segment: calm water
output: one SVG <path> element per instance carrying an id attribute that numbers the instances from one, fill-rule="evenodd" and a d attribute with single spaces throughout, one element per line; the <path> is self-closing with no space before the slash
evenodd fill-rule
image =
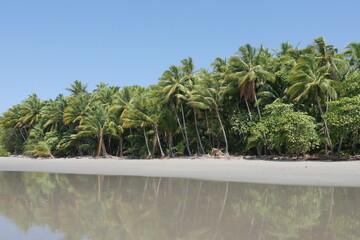
<path id="1" fill-rule="evenodd" d="M 187 239 L 198 240 L 212 239 L 225 240 L 282 240 L 286 239 L 319 240 L 351 240 L 360 239 L 360 188 L 284 186 L 162 178 L 132 177 L 35 173 L 0 172 L 0 239 L 65 239 L 78 240 L 82 239 L 103 240 L 109 239 L 134 240 L 183 240 Z"/>

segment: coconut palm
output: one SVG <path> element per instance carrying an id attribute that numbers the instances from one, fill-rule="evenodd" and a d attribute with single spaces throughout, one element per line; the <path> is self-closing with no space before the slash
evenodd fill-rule
<path id="1" fill-rule="evenodd" d="M 86 87 L 87 89 L 87 84 L 83 84 L 80 80 L 75 80 L 73 84 L 70 85 L 70 88 L 66 88 L 66 90 L 70 92 L 73 95 L 75 95 L 83 93 L 87 93 Z"/>
<path id="2" fill-rule="evenodd" d="M 184 75 L 181 68 L 173 65 L 169 67 L 169 69 L 164 72 L 159 80 L 159 84 L 161 87 L 161 93 L 165 95 L 165 100 L 170 103 L 170 104 L 174 110 L 176 118 L 178 122 L 180 129 L 182 129 L 183 138 L 184 138 L 187 150 L 189 155 L 191 155 L 191 152 L 189 144 L 186 123 L 185 116 L 185 112 L 184 108 L 183 103 L 186 99 L 189 91 L 188 87 L 190 83 L 188 82 L 192 80 L 190 80 L 188 75 Z M 179 105 L 182 117 L 182 125 L 181 123 L 176 110 Z"/>
<path id="3" fill-rule="evenodd" d="M 61 94 L 59 94 L 56 98 L 55 100 L 49 100 L 42 109 L 41 113 L 45 121 L 44 126 L 45 127 L 50 127 L 50 130 L 55 130 L 60 128 L 64 123 L 64 112 L 68 104 L 65 97 Z"/>
<path id="4" fill-rule="evenodd" d="M 7 111 L 3 113 L 3 115 L 0 119 L 0 129 L 14 129 L 14 133 L 16 136 L 19 132 L 24 143 L 26 141 L 28 134 L 28 133 L 25 127 L 26 126 L 24 122 L 19 119 L 22 117 L 21 111 L 22 107 L 22 104 L 17 104 L 8 109 Z"/>
<path id="5" fill-rule="evenodd" d="M 216 57 L 211 65 L 212 69 L 213 69 L 213 73 L 217 74 L 221 74 L 226 72 L 227 68 L 227 60 L 225 59 L 220 58 L 218 57 L 217 59 Z"/>
<path id="6" fill-rule="evenodd" d="M 23 127 L 31 128 L 34 124 L 38 122 L 41 117 L 41 110 L 45 104 L 43 101 L 38 98 L 36 94 L 31 94 L 28 98 L 24 100 L 22 106 L 21 104 L 20 114 L 22 115 L 19 120 L 26 125 Z"/>
<path id="7" fill-rule="evenodd" d="M 310 55 L 305 55 L 300 58 L 297 65 L 295 67 L 293 72 L 290 76 L 290 80 L 292 84 L 287 90 L 290 100 L 299 101 L 306 101 L 309 103 L 315 103 L 320 111 L 321 117 L 324 113 L 322 107 L 322 105 L 325 101 L 337 98 L 337 93 L 334 87 L 334 80 L 331 79 L 331 75 L 329 71 L 331 67 L 330 63 L 326 63 L 326 65 L 320 67 L 317 62 L 316 58 Z M 332 145 L 329 131 L 326 119 L 323 119 L 325 128 L 325 135 L 327 138 L 332 151 Z"/>
<path id="8" fill-rule="evenodd" d="M 98 84 L 98 88 L 96 90 L 95 88 L 95 93 L 93 95 L 94 100 L 109 107 L 113 106 L 114 104 L 116 94 L 119 92 L 120 88 L 121 87 L 115 86 L 106 86 L 108 85 L 100 86 Z"/>
<path id="9" fill-rule="evenodd" d="M 78 127 L 78 133 L 72 136 L 73 139 L 78 139 L 83 137 L 96 136 L 98 142 L 96 154 L 96 157 L 98 157 L 102 154 L 106 156 L 108 155 L 106 149 L 104 141 L 104 136 L 107 135 L 115 137 L 118 137 L 117 132 L 121 131 L 121 127 L 117 125 L 111 118 L 111 114 L 104 105 L 94 102 L 91 107 L 89 107 L 87 112 L 85 116 L 81 118 L 80 123 Z"/>
<path id="10" fill-rule="evenodd" d="M 86 115 L 91 99 L 91 94 L 89 93 L 81 93 L 83 94 L 78 94 L 70 96 L 67 100 L 68 104 L 64 111 L 64 123 L 68 125 L 74 123 L 78 124 L 82 118 Z"/>
<path id="11" fill-rule="evenodd" d="M 249 113 L 249 117 L 252 119 L 251 113 L 249 105 L 249 101 L 255 101 L 255 105 L 258 112 L 259 118 L 261 118 L 261 115 L 257 100 L 256 91 L 256 84 L 259 82 L 263 82 L 268 81 L 275 82 L 275 75 L 265 70 L 262 66 L 257 63 L 258 52 L 256 48 L 248 44 L 239 48 L 238 55 L 240 56 L 234 56 L 229 59 L 229 67 L 228 71 L 227 78 L 231 85 L 236 85 L 240 90 L 240 96 L 244 99 Z M 229 87 L 232 88 L 232 86 Z"/>
<path id="12" fill-rule="evenodd" d="M 338 50 L 335 46 L 331 45 L 328 45 L 323 37 L 322 36 L 315 39 L 314 38 L 314 42 L 313 46 L 315 47 L 316 53 L 316 57 L 318 61 L 319 66 L 324 66 L 328 64 L 330 65 L 329 71 L 332 75 L 333 78 L 339 78 L 341 74 L 340 71 L 341 69 L 346 68 L 347 64 L 340 56 L 337 56 Z"/>
<path id="13" fill-rule="evenodd" d="M 350 58 L 350 63 L 352 67 L 351 70 L 354 71 L 360 69 L 360 42 L 350 42 L 346 47 L 344 51 L 344 55 Z"/>
<path id="14" fill-rule="evenodd" d="M 127 104 L 124 110 L 121 115 L 121 118 L 123 122 L 123 127 L 139 127 L 143 129 L 146 144 L 149 155 L 147 156 L 154 155 L 156 145 L 158 145 L 161 155 L 163 158 L 165 155 L 162 148 L 159 135 L 159 125 L 161 117 L 162 111 L 162 105 L 151 90 L 152 89 L 148 89 L 141 95 L 139 95 Z M 145 128 L 150 127 L 155 131 L 153 146 L 153 150 L 150 154 Z"/>
<path id="15" fill-rule="evenodd" d="M 212 79 L 210 74 L 202 74 L 201 77 L 201 83 L 194 86 L 194 90 L 190 94 L 189 105 L 190 105 L 196 108 L 203 109 L 207 109 L 215 112 L 217 118 L 221 129 L 223 134 L 225 145 L 225 153 L 228 154 L 228 144 L 226 132 L 223 124 L 221 118 L 220 113 L 224 95 L 225 89 L 221 84 L 220 81 L 215 81 L 217 80 Z"/>

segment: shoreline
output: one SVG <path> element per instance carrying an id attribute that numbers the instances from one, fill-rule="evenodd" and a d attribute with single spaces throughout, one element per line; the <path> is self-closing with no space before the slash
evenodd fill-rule
<path id="1" fill-rule="evenodd" d="M 223 157 L 217 158 L 204 156 L 199 158 L 150 159 L 139 159 L 101 158 L 97 159 L 93 158 L 70 158 L 38 159 L 23 157 L 0 157 L 0 171 L 41 172 L 76 174 L 89 174 L 112 175 L 153 177 L 162 177 L 185 178 L 218 181 L 243 182 L 265 184 L 296 185 L 329 186 L 360 187 L 360 161 L 347 161 L 343 162 L 321 161 L 284 161 L 252 159 L 246 159 L 239 157 Z"/>

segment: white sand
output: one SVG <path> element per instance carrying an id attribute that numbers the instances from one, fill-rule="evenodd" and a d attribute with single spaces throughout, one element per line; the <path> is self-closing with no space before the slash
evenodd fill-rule
<path id="1" fill-rule="evenodd" d="M 140 160 L 110 159 L 94 159 L 88 158 L 74 159 L 36 159 L 13 157 L 2 157 L 0 160 L 0 171 L 17 171 L 42 172 L 89 174 L 139 176 L 167 177 L 188 178 L 210 180 L 241 182 L 262 183 L 296 185 L 339 186 L 347 186 L 360 187 L 360 161 L 337 162 L 315 161 L 303 161 L 299 162 L 289 161 L 279 161 L 247 160 L 236 158 L 225 158 L 217 159 L 211 158 L 189 159 Z"/>

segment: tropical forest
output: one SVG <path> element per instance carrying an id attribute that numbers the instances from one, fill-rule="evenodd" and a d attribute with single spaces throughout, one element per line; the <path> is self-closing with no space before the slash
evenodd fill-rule
<path id="1" fill-rule="evenodd" d="M 128 86 L 111 86 L 101 81 L 93 91 L 87 90 L 87 84 L 76 79 L 66 90 L 67 94 L 60 94 L 54 99 L 42 100 L 35 94 L 30 95 L 20 103 L 9 108 L 0 118 L 0 155 L 31 155 L 35 157 L 72 157 L 79 156 L 145 158 L 187 156 L 197 156 L 207 154 L 270 156 L 276 155 L 289 156 L 320 155 L 351 156 L 360 154 L 360 42 L 351 42 L 341 51 L 336 47 L 327 43 L 323 37 L 319 37 L 302 49 L 287 42 L 281 43 L 278 49 L 270 49 L 263 46 L 257 47 L 247 44 L 239 47 L 232 57 L 214 59 L 208 69 L 196 68 L 193 59 L 189 57 L 165 69 L 157 84 L 144 87 L 136 85 Z"/>

